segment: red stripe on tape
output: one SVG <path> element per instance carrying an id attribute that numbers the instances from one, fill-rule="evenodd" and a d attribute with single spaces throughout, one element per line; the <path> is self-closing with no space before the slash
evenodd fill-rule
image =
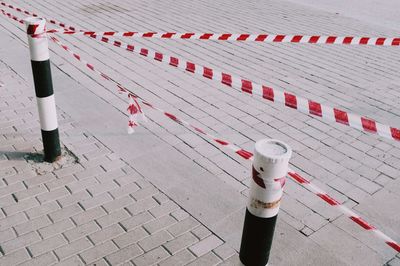
<path id="1" fill-rule="evenodd" d="M 209 68 L 205 67 L 203 67 L 203 76 L 209 78 L 209 79 L 213 79 L 213 70 Z"/>
<path id="2" fill-rule="evenodd" d="M 348 114 L 346 112 L 339 110 L 335 108 L 334 109 L 334 114 L 336 121 L 336 122 L 341 123 L 347 125 L 349 125 L 348 116 Z"/>
<path id="3" fill-rule="evenodd" d="M 127 50 L 132 52 L 133 50 L 134 52 L 134 46 L 132 45 L 127 45 L 126 51 Z"/>
<path id="4" fill-rule="evenodd" d="M 232 85 L 232 76 L 228 74 L 224 73 L 222 73 L 222 81 L 221 81 L 222 83 L 227 85 L 230 86 Z"/>
<path id="5" fill-rule="evenodd" d="M 244 92 L 252 94 L 253 87 L 252 86 L 252 82 L 247 80 L 243 80 L 243 79 L 241 80 L 242 84 L 241 90 Z"/>
<path id="6" fill-rule="evenodd" d="M 217 39 L 220 40 L 225 40 L 229 39 L 232 35 L 233 34 L 223 34 Z"/>
<path id="7" fill-rule="evenodd" d="M 207 136 L 207 133 L 201 129 L 196 127 L 193 128 L 198 132 L 202 134 L 206 134 Z"/>
<path id="8" fill-rule="evenodd" d="M 311 36 L 310 41 L 309 39 L 309 43 L 317 43 L 320 37 L 321 36 Z"/>
<path id="9" fill-rule="evenodd" d="M 216 142 L 220 144 L 226 146 L 230 144 L 222 140 L 218 139 L 214 139 Z"/>
<path id="10" fill-rule="evenodd" d="M 32 35 L 33 33 L 34 35 L 39 25 L 35 24 L 36 25 L 29 25 L 27 29 L 27 34 Z"/>
<path id="11" fill-rule="evenodd" d="M 167 112 L 164 112 L 165 115 L 171 119 L 175 121 L 179 121 L 179 119 L 174 115 Z"/>
<path id="12" fill-rule="evenodd" d="M 121 47 L 122 43 L 119 41 L 114 41 L 113 45 L 114 43 L 114 46 Z"/>
<path id="13" fill-rule="evenodd" d="M 114 32 L 104 32 L 103 35 L 108 36 L 112 36 L 116 33 Z"/>
<path id="14" fill-rule="evenodd" d="M 94 70 L 94 66 L 88 63 L 86 65 L 89 69 Z"/>
<path id="15" fill-rule="evenodd" d="M 387 38 L 378 38 L 376 41 L 376 45 L 383 45 L 386 39 Z"/>
<path id="16" fill-rule="evenodd" d="M 361 44 L 368 44 L 368 41 L 371 39 L 368 37 L 362 37 L 359 42 Z"/>
<path id="17" fill-rule="evenodd" d="M 148 33 L 144 33 L 143 36 L 144 37 L 154 37 L 152 36 L 156 33 L 152 32 L 146 32 Z"/>
<path id="18" fill-rule="evenodd" d="M 326 41 L 326 43 L 330 44 L 334 43 L 337 37 L 335 36 L 329 36 Z"/>
<path id="19" fill-rule="evenodd" d="M 200 37 L 201 40 L 207 40 L 213 36 L 215 34 L 211 33 L 206 33 L 201 36 Z"/>
<path id="20" fill-rule="evenodd" d="M 290 176 L 298 182 L 298 183 L 303 184 L 309 184 L 310 182 L 298 174 L 296 173 L 289 172 L 288 175 Z"/>
<path id="21" fill-rule="evenodd" d="M 322 117 L 322 109 L 321 104 L 313 101 L 309 100 L 309 110 L 311 114 L 316 115 Z"/>
<path id="22" fill-rule="evenodd" d="M 362 117 L 361 118 L 361 122 L 364 130 L 375 133 L 377 132 L 376 122 L 372 120 Z"/>
<path id="23" fill-rule="evenodd" d="M 285 105 L 292 108 L 297 109 L 297 97 L 294 95 L 286 92 L 284 93 L 285 97 Z"/>
<path id="24" fill-rule="evenodd" d="M 356 223 L 362 227 L 367 230 L 372 230 L 376 228 L 374 227 L 373 226 L 369 224 L 361 218 L 360 217 L 350 216 L 350 219 L 354 221 Z"/>
<path id="25" fill-rule="evenodd" d="M 242 149 L 236 152 L 236 153 L 247 160 L 251 158 L 253 155 L 252 153 Z"/>
<path id="26" fill-rule="evenodd" d="M 134 32 L 126 32 L 122 35 L 125 37 L 131 37 L 136 33 Z"/>
<path id="27" fill-rule="evenodd" d="M 194 35 L 196 34 L 194 33 L 186 33 L 182 35 L 181 38 L 184 39 L 189 39 Z"/>
<path id="28" fill-rule="evenodd" d="M 169 32 L 164 34 L 160 37 L 163 38 L 172 38 L 172 36 L 173 36 L 177 33 L 171 32 Z"/>
<path id="29" fill-rule="evenodd" d="M 391 127 L 390 129 L 392 137 L 397 140 L 400 140 L 400 129 L 394 128 Z"/>
<path id="30" fill-rule="evenodd" d="M 248 39 L 250 35 L 248 34 L 242 34 L 235 40 L 240 41 L 244 41 Z"/>
<path id="31" fill-rule="evenodd" d="M 149 52 L 147 49 L 143 48 L 141 48 L 140 54 L 144 56 L 148 56 L 148 52 Z"/>
<path id="32" fill-rule="evenodd" d="M 400 38 L 394 38 L 391 44 L 391 45 L 396 46 L 400 46 Z"/>
<path id="33" fill-rule="evenodd" d="M 169 64 L 173 66 L 177 67 L 179 63 L 179 59 L 174 57 L 170 57 L 170 63 Z"/>
<path id="34" fill-rule="evenodd" d="M 303 37 L 304 36 L 297 35 L 293 37 L 291 41 L 291 42 L 296 43 L 300 42 Z"/>
<path id="35" fill-rule="evenodd" d="M 352 41 L 354 37 L 345 37 L 343 40 L 343 44 L 351 44 Z"/>
<path id="36" fill-rule="evenodd" d="M 274 101 L 274 92 L 272 88 L 266 86 L 262 86 L 263 92 L 263 98 L 271 101 Z"/>
<path id="37" fill-rule="evenodd" d="M 259 34 L 255 40 L 256 41 L 261 41 L 261 42 L 265 40 L 268 36 L 269 35 L 263 34 L 260 35 Z"/>
<path id="38" fill-rule="evenodd" d="M 163 54 L 158 52 L 156 52 L 155 55 L 155 59 L 159 61 L 162 61 L 163 59 Z"/>
<path id="39" fill-rule="evenodd" d="M 400 245 L 396 243 L 392 242 L 387 242 L 385 243 L 394 249 L 398 252 L 400 252 Z"/>
<path id="40" fill-rule="evenodd" d="M 195 64 L 190 62 L 187 62 L 186 70 L 193 73 L 195 72 L 195 68 L 196 68 Z"/>
<path id="41" fill-rule="evenodd" d="M 329 196 L 330 195 L 318 193 L 317 196 L 318 196 L 322 199 L 329 204 L 333 206 L 339 205 L 341 204 L 334 199 Z"/>
<path id="42" fill-rule="evenodd" d="M 285 37 L 285 35 L 276 35 L 276 36 L 273 41 L 276 42 L 282 42 Z"/>

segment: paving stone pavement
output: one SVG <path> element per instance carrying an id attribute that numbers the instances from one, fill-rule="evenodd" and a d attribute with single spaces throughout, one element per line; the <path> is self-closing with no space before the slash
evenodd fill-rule
<path id="1" fill-rule="evenodd" d="M 53 165 L 32 160 L 42 149 L 25 33 L 11 20 L 0 16 L 0 248 L 0 265 L 32 264 L 37 265 L 120 265 L 239 265 L 238 252 L 249 180 L 250 164 L 152 111 L 146 111 L 150 121 L 137 129 L 134 135 L 126 135 L 126 100 L 113 87 L 94 76 L 56 46 L 50 46 L 61 140 L 65 151 L 64 161 Z M 100 69 L 152 103 L 247 149 L 252 149 L 256 140 L 266 137 L 284 140 L 295 150 L 290 165 L 394 239 L 400 242 L 399 181 L 400 144 L 340 125 L 332 125 L 304 114 L 241 94 L 218 84 L 83 37 L 60 36 L 63 41 Z M 367 116 L 398 127 L 400 120 L 399 62 L 400 54 L 398 47 L 374 47 L 205 42 L 152 40 L 129 41 L 223 70 L 309 98 Z M 394 31 L 330 13 L 282 1 L 198 1 L 194 3 L 179 0 L 172 3 L 165 1 L 36 1 L 11 1 L 15 5 L 84 29 L 104 31 L 108 30 L 226 32 L 265 32 L 289 34 L 396 35 Z M 337 211 L 291 180 L 286 185 L 271 257 L 271 265 L 399 265 L 400 256 L 371 234 L 363 230 Z"/>

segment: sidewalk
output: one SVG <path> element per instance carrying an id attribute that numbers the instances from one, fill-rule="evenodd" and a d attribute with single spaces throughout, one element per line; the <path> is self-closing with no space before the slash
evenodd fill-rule
<path id="1" fill-rule="evenodd" d="M 238 254 L 249 180 L 250 164 L 229 151 L 223 150 L 152 111 L 145 112 L 151 121 L 138 128 L 133 135 L 126 135 L 126 100 L 110 86 L 88 72 L 56 46 L 51 45 L 52 68 L 62 145 L 66 155 L 60 164 L 50 165 L 33 161 L 42 148 L 25 34 L 11 21 L 1 15 L 0 42 L 0 265 L 15 265 L 21 263 L 41 265 L 59 264 L 134 265 L 239 265 Z M 201 79 L 86 38 L 64 37 L 63 41 L 96 66 L 149 101 L 245 148 L 252 151 L 255 140 L 265 137 L 279 138 L 294 148 L 292 166 L 395 240 L 400 241 L 398 205 L 400 201 L 399 178 L 400 144 L 340 125 L 331 125 L 289 109 L 240 94 L 212 81 Z M 292 91 L 297 94 L 372 117 L 384 123 L 400 125 L 399 95 L 398 48 L 288 45 L 269 45 L 186 41 L 134 40 L 159 51 L 177 55 L 238 74 L 249 79 Z M 81 28 L 101 31 L 115 29 L 234 32 L 325 33 L 341 34 L 394 35 L 390 30 L 283 2 L 279 4 L 272 1 L 257 4 L 261 13 L 245 20 L 256 4 L 235 1 L 221 9 L 208 2 L 169 4 L 165 2 L 142 4 L 138 10 L 122 0 L 111 3 L 89 2 L 22 1 L 12 3 Z M 270 265 L 399 265 L 400 257 L 382 242 L 293 181 L 288 180 L 277 227 Z M 278 17 L 283 10 L 298 23 Z M 317 25 L 307 24 L 310 17 L 318 17 Z M 183 29 L 180 19 L 187 21 Z"/>

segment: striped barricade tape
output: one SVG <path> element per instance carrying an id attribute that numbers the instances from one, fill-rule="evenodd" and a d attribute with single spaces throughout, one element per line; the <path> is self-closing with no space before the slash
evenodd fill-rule
<path id="1" fill-rule="evenodd" d="M 226 33 L 198 33 L 188 32 L 184 33 L 172 32 L 106 32 L 80 31 L 76 31 L 75 27 L 67 25 L 54 19 L 47 19 L 48 22 L 63 28 L 64 29 L 55 29 L 47 31 L 50 33 L 54 33 L 88 35 L 94 34 L 104 36 L 143 38 L 179 39 L 205 40 L 228 41 L 248 41 L 270 43 L 296 43 L 319 44 L 331 44 L 354 45 L 390 46 L 400 46 L 400 37 L 374 37 L 342 36 L 329 35 L 325 36 L 321 35 L 296 35 L 274 34 L 270 34 Z M 18 12 L 37 17 L 38 15 L 34 13 L 4 2 L 0 0 L 0 4 L 5 7 L 12 9 Z"/>
<path id="2" fill-rule="evenodd" d="M 326 192 L 302 176 L 289 168 L 288 175 L 295 181 L 330 205 L 336 208 L 364 229 L 372 232 L 389 246 L 398 252 L 400 252 L 400 245 L 394 240 L 367 222 L 352 210 L 333 198 Z M 193 125 L 175 115 L 165 111 L 141 99 L 142 104 L 151 108 L 161 113 L 173 121 L 183 126 L 196 133 L 205 137 L 218 145 L 229 149 L 242 158 L 251 161 L 253 160 L 253 153 L 244 149 L 243 149 L 236 145 L 213 135 L 201 128 Z M 58 40 L 53 37 L 50 38 L 65 50 L 69 52 L 75 59 L 86 65 L 89 69 L 93 70 L 93 65 L 89 64 L 85 61 L 81 59 L 81 57 L 64 45 Z M 114 80 L 103 74 L 99 74 L 100 72 L 94 72 L 97 73 L 103 78 L 108 81 L 115 82 Z M 121 86 L 118 82 L 117 87 Z M 125 89 L 130 93 L 130 90 Z"/>
<path id="3" fill-rule="evenodd" d="M 117 47 L 121 47 L 128 51 L 138 53 L 143 56 L 152 58 L 153 59 L 184 70 L 193 73 L 200 75 L 207 78 L 219 81 L 224 84 L 242 91 L 262 98 L 269 101 L 282 103 L 287 107 L 297 110 L 306 114 L 319 117 L 327 121 L 343 124 L 365 132 L 373 133 L 389 139 L 400 141 L 400 129 L 395 127 L 376 122 L 375 120 L 345 111 L 338 108 L 333 108 L 311 100 L 300 97 L 288 92 L 278 90 L 264 85 L 260 85 L 248 80 L 230 74 L 215 70 L 211 68 L 195 64 L 189 61 L 181 60 L 176 57 L 164 54 L 142 47 L 136 47 L 133 45 L 127 44 L 117 40 L 111 41 L 111 39 L 102 35 L 90 34 L 92 35 L 85 35 L 113 45 Z M 64 27 L 75 28 L 59 22 Z"/>
<path id="4" fill-rule="evenodd" d="M 330 205 L 336 207 L 340 211 L 347 216 L 354 222 L 367 231 L 372 231 L 375 235 L 381 239 L 389 246 L 397 252 L 400 252 L 400 245 L 391 238 L 375 227 L 371 225 L 353 211 L 336 200 L 327 193 L 305 178 L 291 169 L 289 169 L 288 174 L 292 179 L 298 183 Z M 187 122 L 170 113 L 164 111 L 145 101 L 142 101 L 143 104 L 153 109 L 163 113 L 167 117 L 173 121 L 189 129 L 194 130 L 197 134 L 201 134 L 220 146 L 227 148 L 231 150 L 241 157 L 246 160 L 252 161 L 254 157 L 252 153 L 226 141 L 216 137 L 206 132 L 206 131 Z M 52 41 L 59 45 L 78 61 L 94 72 L 98 74 L 104 79 L 116 84 L 120 91 L 134 97 L 136 99 L 138 96 L 124 87 L 120 84 L 103 73 L 95 69 L 93 65 L 82 59 L 79 55 L 75 53 L 68 47 L 63 44 L 58 39 L 51 37 Z M 20 19 L 9 16 L 11 18 L 17 21 Z"/>
<path id="5" fill-rule="evenodd" d="M 118 37 L 141 38 L 175 39 L 192 40 L 203 40 L 226 41 L 256 42 L 271 43 L 286 43 L 321 44 L 363 45 L 378 46 L 400 46 L 400 37 L 368 37 L 346 36 L 332 36 L 314 35 L 310 36 L 304 35 L 263 34 L 227 33 L 193 33 L 189 32 L 185 33 L 169 32 L 137 32 L 133 31 L 123 32 L 111 32 L 77 31 L 61 29 L 54 29 L 46 31 L 49 33 L 57 33 L 69 35 L 95 35 L 107 37 Z"/>
<path id="6" fill-rule="evenodd" d="M 10 4 L 0 1 L 0 5 L 24 14 L 30 16 L 37 17 L 39 16 L 35 13 Z M 75 27 L 69 26 L 68 26 L 64 23 L 58 21 L 54 19 L 46 19 L 46 21 L 50 23 L 64 28 L 62 29 L 65 30 L 75 31 Z"/>
<path id="7" fill-rule="evenodd" d="M 173 56 L 157 52 L 147 48 L 124 43 L 118 40 L 113 40 L 107 37 L 94 35 L 84 35 L 90 37 L 123 49 L 129 52 L 134 52 L 152 59 L 183 70 L 192 73 L 199 75 L 206 78 L 218 81 L 227 86 L 238 89 L 245 93 L 253 95 L 269 101 L 282 104 L 286 107 L 298 110 L 303 113 L 321 118 L 327 121 L 346 125 L 359 130 L 375 134 L 393 140 L 400 141 L 400 129 L 395 127 L 380 123 L 372 119 L 355 114 L 336 108 L 331 107 L 305 98 L 300 97 L 288 92 L 275 89 L 265 85 L 261 85 L 251 81 L 231 74 L 218 71 L 209 67 L 198 65 L 192 62 L 183 60 Z"/>

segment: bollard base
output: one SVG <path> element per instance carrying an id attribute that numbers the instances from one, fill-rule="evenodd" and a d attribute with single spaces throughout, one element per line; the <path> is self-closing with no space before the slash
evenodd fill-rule
<path id="1" fill-rule="evenodd" d="M 239 257 L 241 262 L 246 266 L 266 266 L 268 263 L 273 237 L 277 216 L 272 217 L 268 218 L 263 218 L 255 216 L 249 212 L 246 207 L 246 212 L 242 237 Z"/>
<path id="2" fill-rule="evenodd" d="M 61 155 L 61 149 L 59 139 L 59 134 L 58 129 L 57 129 L 50 131 L 46 131 L 42 130 L 42 135 L 44 150 L 44 161 L 51 163 L 52 163 L 60 159 Z"/>

